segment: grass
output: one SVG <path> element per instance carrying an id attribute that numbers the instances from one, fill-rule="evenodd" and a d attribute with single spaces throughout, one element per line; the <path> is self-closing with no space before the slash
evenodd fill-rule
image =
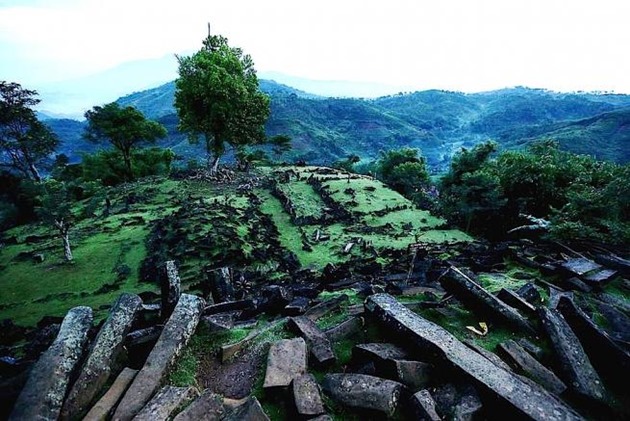
<path id="1" fill-rule="evenodd" d="M 295 211 L 296 217 L 309 217 L 320 218 L 323 214 L 323 209 L 325 205 L 320 196 L 313 188 L 312 186 L 305 181 L 294 181 L 290 183 L 278 183 L 277 188 L 284 192 L 289 197 L 290 197 Z"/>

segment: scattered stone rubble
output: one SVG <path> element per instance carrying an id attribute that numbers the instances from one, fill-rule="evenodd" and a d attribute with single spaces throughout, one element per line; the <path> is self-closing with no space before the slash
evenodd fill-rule
<path id="1" fill-rule="evenodd" d="M 9 419 L 162 420 L 269 420 L 261 403 L 270 398 L 284 405 L 289 419 L 327 420 L 336 406 L 370 419 L 388 417 L 403 419 L 527 419 L 544 420 L 619 419 L 629 416 L 630 347 L 623 329 L 630 315 L 625 301 L 602 291 L 603 285 L 630 273 L 629 261 L 609 254 L 586 255 L 568 251 L 565 246 L 540 250 L 540 246 L 524 242 L 505 246 L 467 245 L 467 252 L 443 262 L 429 254 L 414 258 L 411 269 L 400 266 L 399 271 L 368 278 L 343 266 L 328 265 L 318 282 L 267 286 L 245 297 L 235 283 L 232 269 L 220 268 L 208 276 L 210 286 L 204 298 L 182 292 L 175 262 L 166 262 L 159 305 L 143 303 L 139 296 L 124 293 L 112 307 L 108 319 L 91 335 L 92 312 L 85 306 L 70 310 L 58 330 L 49 328 L 47 336 L 57 337 L 28 372 L 13 360 L 2 359 L 3 380 L 10 373 L 8 385 L 17 385 L 19 393 Z M 270 339 L 267 347 L 255 347 L 262 355 L 262 396 L 221 396 L 212 384 L 178 387 L 165 384 L 166 377 L 200 322 L 212 332 L 225 332 L 240 326 L 252 328 L 245 339 L 222 346 L 217 364 L 228 366 L 239 360 L 267 332 L 281 330 L 292 339 Z M 426 309 L 443 315 L 456 302 L 478 319 L 488 322 L 490 332 L 499 327 L 513 333 L 491 350 L 470 339 L 462 340 L 421 314 Z M 478 275 L 504 270 L 505 257 L 553 276 L 549 282 L 524 273 L 512 275 L 526 281 L 521 288 L 502 288 L 491 294 Z M 365 298 L 364 306 L 348 306 L 349 296 L 341 293 L 330 299 L 318 299 L 318 292 L 339 281 Z M 348 316 L 326 330 L 320 329 L 316 321 L 342 310 Z M 351 357 L 341 367 L 335 343 L 352 340 Z M 257 328 L 255 321 L 264 313 L 272 322 Z M 367 339 L 367 329 L 375 329 L 382 337 Z M 593 312 L 609 321 L 603 325 L 595 323 Z M 422 297 L 420 301 L 408 303 L 406 297 Z"/>

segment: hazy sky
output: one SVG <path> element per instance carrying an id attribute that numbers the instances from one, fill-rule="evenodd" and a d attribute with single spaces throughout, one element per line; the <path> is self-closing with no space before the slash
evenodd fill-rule
<path id="1" fill-rule="evenodd" d="M 367 81 L 414 87 L 475 91 L 519 85 L 564 90 L 613 90 L 630 94 L 630 32 L 627 21 L 630 16 L 630 1 L 624 0 L 431 0 L 345 1 L 219 0 L 0 0 L 0 78 L 28 84 L 68 79 L 101 71 L 127 61 L 161 57 L 168 54 L 198 49 L 207 31 L 206 24 L 210 20 L 214 32 L 228 36 L 232 45 L 239 46 L 252 55 L 258 70 L 279 72 L 314 79 Z"/>

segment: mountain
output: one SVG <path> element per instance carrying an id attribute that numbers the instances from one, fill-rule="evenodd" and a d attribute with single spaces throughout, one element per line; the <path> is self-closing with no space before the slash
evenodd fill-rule
<path id="1" fill-rule="evenodd" d="M 266 127 L 268 135 L 287 134 L 293 138 L 293 150 L 283 158 L 288 160 L 301 159 L 316 164 L 329 164 L 350 154 L 356 154 L 365 159 L 374 159 L 384 150 L 406 146 L 420 149 L 435 173 L 446 169 L 453 154 L 462 147 L 471 147 L 480 142 L 493 139 L 506 149 L 520 148 L 538 139 L 557 138 L 566 149 L 619 162 L 629 162 L 630 138 L 627 119 L 630 112 L 630 95 L 621 95 L 582 93 L 561 93 L 520 87 L 472 94 L 438 90 L 432 90 L 367 99 L 321 97 L 276 82 L 262 79 L 260 88 L 271 96 L 271 114 Z M 159 144 L 171 148 L 185 159 L 193 158 L 203 154 L 202 146 L 189 144 L 185 135 L 177 132 L 177 118 L 173 105 L 175 89 L 174 81 L 154 88 L 118 98 L 119 104 L 136 106 L 149 118 L 156 119 L 167 127 L 170 136 Z M 76 142 L 69 131 L 61 136 L 70 146 Z"/>

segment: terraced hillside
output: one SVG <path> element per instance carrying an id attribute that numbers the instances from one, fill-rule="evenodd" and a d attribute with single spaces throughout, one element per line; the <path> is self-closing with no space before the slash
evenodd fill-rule
<path id="1" fill-rule="evenodd" d="M 414 207 L 410 202 L 378 181 L 364 176 L 352 175 L 321 167 L 264 168 L 253 174 L 232 176 L 220 183 L 195 178 L 146 180 L 109 190 L 108 195 L 111 206 L 108 212 L 105 207 L 105 197 L 96 197 L 80 203 L 74 209 L 78 221 L 70 234 L 76 261 L 70 265 L 62 263 L 60 242 L 50 227 L 29 225 L 5 232 L 0 256 L 0 319 L 11 318 L 18 325 L 32 326 L 45 316 L 60 316 L 75 305 L 89 305 L 95 309 L 97 318 L 104 317 L 112 300 L 123 291 L 141 293 L 149 300 L 158 292 L 159 273 L 165 260 L 176 260 L 185 289 L 203 293 L 206 278 L 219 268 L 228 266 L 234 269 L 246 290 L 274 281 L 290 283 L 321 272 L 330 263 L 352 270 L 370 263 L 372 269 L 382 270 L 404 254 L 411 243 L 451 243 L 471 240 L 465 233 L 445 228 L 444 221 Z"/>

